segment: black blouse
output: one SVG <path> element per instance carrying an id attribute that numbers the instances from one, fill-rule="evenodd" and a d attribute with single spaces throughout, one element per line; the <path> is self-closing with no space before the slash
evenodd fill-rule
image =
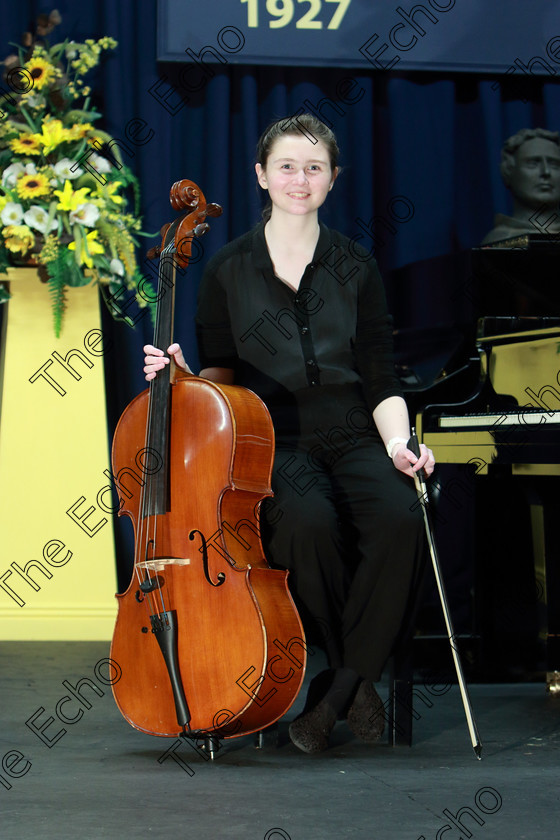
<path id="1" fill-rule="evenodd" d="M 253 390 L 271 407 L 291 402 L 294 394 L 320 386 L 361 386 L 365 400 L 371 411 L 386 397 L 402 394 L 394 369 L 392 337 L 392 320 L 388 314 L 383 284 L 374 259 L 362 248 L 341 234 L 322 225 L 313 260 L 306 268 L 297 292 L 275 276 L 264 234 L 264 223 L 222 248 L 207 264 L 200 289 L 196 322 L 201 367 L 222 367 L 235 369 L 235 383 Z"/>

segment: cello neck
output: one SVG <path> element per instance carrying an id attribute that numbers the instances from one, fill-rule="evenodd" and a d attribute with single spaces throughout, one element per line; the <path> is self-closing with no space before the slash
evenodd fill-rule
<path id="1" fill-rule="evenodd" d="M 171 380 L 171 364 L 165 366 L 150 383 L 150 390 L 146 439 L 146 446 L 153 459 L 160 467 L 154 475 L 148 476 L 142 504 L 142 517 L 164 514 L 169 510 L 168 488 L 169 446 L 169 424 Z M 172 341 L 175 294 L 175 259 L 173 241 L 169 246 L 162 251 L 159 263 L 158 282 L 158 299 L 153 344 L 166 352 Z"/>
<path id="2" fill-rule="evenodd" d="M 176 267 L 186 268 L 190 259 L 193 236 L 201 236 L 209 227 L 205 221 L 206 215 L 218 216 L 223 212 L 219 205 L 207 203 L 200 189 L 191 181 L 185 179 L 173 184 L 170 193 L 171 205 L 177 210 L 188 208 L 188 212 L 178 219 L 162 228 L 163 241 L 161 245 L 147 253 L 149 257 L 160 255 L 159 265 L 157 306 L 153 345 L 166 351 L 172 342 L 174 311 Z M 151 382 L 145 444 L 152 459 L 158 466 L 147 478 L 141 508 L 141 517 L 164 514 L 169 511 L 169 437 L 172 371 L 174 367 L 172 362 L 162 369 Z"/>

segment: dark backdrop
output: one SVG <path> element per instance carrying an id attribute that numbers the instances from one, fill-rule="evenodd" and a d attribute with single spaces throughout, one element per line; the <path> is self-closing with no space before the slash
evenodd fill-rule
<path id="1" fill-rule="evenodd" d="M 339 140 L 344 169 L 322 218 L 350 236 L 360 233 L 375 214 L 380 220 L 376 256 L 387 279 L 389 295 L 399 316 L 397 321 L 427 325 L 434 321 L 434 301 L 421 291 L 410 303 L 399 299 L 398 288 L 391 287 L 391 272 L 410 263 L 475 247 L 492 225 L 494 213 L 509 209 L 509 195 L 499 178 L 499 154 L 502 141 L 522 127 L 560 128 L 560 88 L 556 77 L 480 77 L 469 73 L 450 76 L 320 68 L 280 68 L 211 64 L 212 79 L 200 73 L 201 91 L 189 94 L 180 83 L 182 65 L 156 63 L 156 0 L 81 0 L 80 4 L 59 0 L 62 23 L 55 31 L 55 41 L 67 37 L 77 40 L 112 35 L 120 44 L 93 74 L 94 100 L 104 115 L 104 128 L 123 143 L 123 157 L 141 180 L 144 229 L 155 232 L 174 215 L 167 200 L 172 182 L 187 177 L 200 185 L 208 200 L 223 204 L 224 212 L 203 241 L 204 255 L 178 291 L 176 332 L 194 366 L 197 362 L 191 323 L 197 286 L 204 260 L 231 238 L 242 233 L 259 218 L 260 206 L 253 172 L 255 143 L 261 131 L 271 119 L 296 112 L 306 99 L 317 106 L 323 99 L 322 114 L 331 122 Z M 138 362 L 139 348 L 151 332 L 147 317 L 134 331 L 120 324 L 112 331 L 120 349 L 109 368 L 109 388 L 116 391 L 122 407 L 142 385 Z M 51 3 L 25 1 L 3 4 L 1 46 L 6 56 L 23 31 L 31 27 L 38 13 L 51 10 Z M 360 99 L 351 105 L 340 97 L 343 79 L 355 80 L 349 98 Z M 444 288 L 430 290 L 438 295 L 437 321 L 446 313 L 440 299 L 451 297 Z M 149 92 L 160 78 L 159 95 L 169 94 L 167 108 Z M 527 56 L 542 53 L 544 45 L 527 44 Z M 134 142 L 131 120 L 141 119 Z M 395 221 L 395 214 L 410 215 L 406 222 Z M 180 110 L 180 96 L 189 100 Z M 391 201 L 403 195 L 407 203 Z M 366 235 L 361 244 L 372 246 Z"/>
<path id="2" fill-rule="evenodd" d="M 453 321 L 469 303 L 451 290 L 454 280 L 443 271 L 423 273 L 415 288 L 399 286 L 403 266 L 414 262 L 450 256 L 477 245 L 492 225 L 493 215 L 510 209 L 509 197 L 499 175 L 499 152 L 504 139 L 524 127 L 560 128 L 560 88 L 556 77 L 404 74 L 389 71 L 211 65 L 212 77 L 200 74 L 201 90 L 193 95 L 181 87 L 181 65 L 156 63 L 156 0 L 57 0 L 63 23 L 55 32 L 55 40 L 114 37 L 120 45 L 93 74 L 94 100 L 104 115 L 104 128 L 129 146 L 123 157 L 140 179 L 145 230 L 156 231 L 174 216 L 168 202 L 170 184 L 186 176 L 200 185 L 208 200 L 223 204 L 225 215 L 215 221 L 203 242 L 204 256 L 191 267 L 177 294 L 176 335 L 195 370 L 197 362 L 192 324 L 197 290 L 204 261 L 227 241 L 243 232 L 258 219 L 261 208 L 253 171 L 255 142 L 270 120 L 297 112 L 307 98 L 316 106 L 326 97 L 321 110 L 338 135 L 344 169 L 322 218 L 350 236 L 360 233 L 374 215 L 378 217 L 377 253 L 398 327 L 428 327 Z M 112 345 L 105 356 L 110 438 L 121 410 L 144 386 L 141 370 L 141 347 L 151 336 L 149 317 L 139 321 L 135 331 L 106 317 L 103 324 Z M 22 31 L 31 28 L 38 13 L 51 10 L 52 4 L 22 0 L 17 3 L 3 2 L 1 40 L 2 56 L 12 51 L 7 42 L 19 41 Z M 149 92 L 160 79 L 159 93 L 168 95 L 167 108 Z M 543 53 L 544 45 L 527 44 L 525 59 Z M 339 97 L 345 87 L 357 101 L 350 105 Z M 124 564 L 120 571 L 121 585 L 129 578 Z M 121 557 L 123 536 L 117 527 L 117 543 Z M 408 221 L 394 221 L 407 208 Z M 504 20 L 504 39 L 513 22 Z M 190 100 L 181 108 L 180 95 Z M 216 21 L 216 34 L 225 22 Z M 58 343 L 65 349 L 63 333 Z"/>

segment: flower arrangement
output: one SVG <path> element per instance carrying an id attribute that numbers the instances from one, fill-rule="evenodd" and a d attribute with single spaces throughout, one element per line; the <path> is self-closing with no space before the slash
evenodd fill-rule
<path id="1" fill-rule="evenodd" d="M 141 278 L 135 258 L 136 236 L 141 235 L 141 221 L 138 215 L 139 191 L 137 180 L 123 162 L 113 138 L 92 124 L 101 116 L 90 105 L 90 90 L 82 77 L 99 63 L 102 53 L 117 47 L 117 42 L 108 37 L 78 43 L 66 41 L 49 47 L 46 41 L 25 33 L 18 55 L 9 56 L 4 62 L 10 78 L 18 79 L 18 90 L 0 103 L 4 117 L 0 121 L 0 274 L 10 265 L 38 265 L 41 278 L 49 284 L 53 308 L 55 334 L 59 337 L 66 303 L 65 288 L 98 282 L 105 298 L 126 288 L 135 290 L 139 306 L 147 303 L 136 291 Z M 37 36 L 45 36 L 61 21 L 57 11 L 38 19 Z M 0 302 L 10 296 L 0 283 Z M 127 193 L 133 200 L 133 213 L 127 211 Z M 109 307 L 114 317 L 118 317 L 115 305 Z"/>

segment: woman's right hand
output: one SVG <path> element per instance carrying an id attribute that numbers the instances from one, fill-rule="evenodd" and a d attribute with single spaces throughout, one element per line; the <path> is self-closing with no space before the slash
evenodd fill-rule
<path id="1" fill-rule="evenodd" d="M 146 345 L 142 348 L 146 354 L 144 360 L 145 365 L 143 369 L 147 381 L 154 379 L 158 371 L 162 369 L 170 362 L 170 358 L 163 353 L 165 352 L 151 345 Z M 188 373 L 192 373 L 184 358 L 182 350 L 179 344 L 175 343 L 168 348 L 167 353 L 172 356 L 175 363 L 178 367 Z"/>

